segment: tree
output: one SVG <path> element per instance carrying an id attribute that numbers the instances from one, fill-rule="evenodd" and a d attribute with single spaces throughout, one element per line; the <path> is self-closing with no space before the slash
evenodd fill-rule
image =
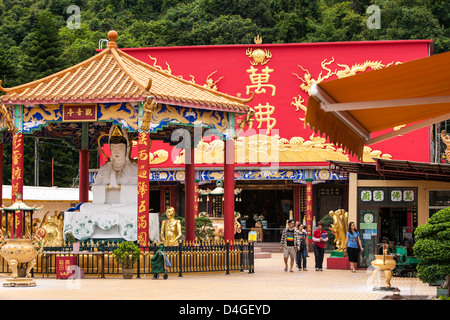
<path id="1" fill-rule="evenodd" d="M 59 24 L 56 18 L 48 10 L 38 13 L 35 25 L 32 32 L 26 36 L 21 45 L 24 54 L 24 58 L 19 65 L 21 78 L 22 82 L 28 82 L 42 78 L 60 71 L 65 66 L 61 57 L 62 51 L 61 41 L 58 34 L 59 30 Z"/>
<path id="2" fill-rule="evenodd" d="M 206 216 L 202 215 L 201 215 L 195 218 L 195 236 L 197 240 L 205 241 L 206 240 L 211 240 L 214 238 L 214 234 L 215 230 L 213 226 L 212 220 Z"/>
<path id="3" fill-rule="evenodd" d="M 439 211 L 429 218 L 426 224 L 418 227 L 415 231 L 415 236 L 416 242 L 413 247 L 414 253 L 420 261 L 417 267 L 418 277 L 423 281 L 429 283 L 435 283 L 441 280 L 445 279 L 444 287 L 448 288 L 447 296 L 450 296 L 450 211 L 450 207 Z"/>
<path id="4" fill-rule="evenodd" d="M 14 63 L 12 58 L 11 58 L 8 50 L 4 48 L 0 47 L 0 80 L 2 81 L 1 85 L 4 87 L 9 87 L 14 80 L 16 76 L 16 72 Z"/>

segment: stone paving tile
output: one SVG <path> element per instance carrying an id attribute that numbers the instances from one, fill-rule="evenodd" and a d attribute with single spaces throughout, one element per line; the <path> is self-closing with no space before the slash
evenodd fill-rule
<path id="1" fill-rule="evenodd" d="M 150 275 L 137 279 L 125 280 L 118 277 L 109 277 L 105 279 L 89 278 L 78 280 L 58 280 L 54 278 L 34 278 L 38 286 L 31 288 L 16 288 L 0 287 L 0 300 L 17 299 L 62 299 L 107 300 L 111 299 L 172 300 L 330 300 L 376 300 L 391 293 L 373 291 L 371 270 L 359 270 L 355 273 L 345 270 L 325 270 L 321 272 L 314 271 L 314 257 L 312 253 L 308 260 L 308 271 L 284 272 L 284 265 L 281 253 L 273 253 L 271 259 L 259 259 L 255 261 L 255 273 L 250 275 L 246 272 L 232 272 L 229 276 L 222 273 L 189 273 L 180 278 L 175 274 L 170 274 L 167 280 L 160 279 L 152 280 Z M 402 278 L 392 277 L 391 284 L 401 289 L 401 294 L 426 295 L 436 295 L 436 288 L 422 282 L 416 278 Z M 2 284 L 8 276 L 3 274 L 0 278 Z"/>

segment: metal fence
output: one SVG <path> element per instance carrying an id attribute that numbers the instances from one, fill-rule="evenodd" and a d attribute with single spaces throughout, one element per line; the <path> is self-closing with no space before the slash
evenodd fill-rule
<path id="1" fill-rule="evenodd" d="M 166 273 L 178 274 L 181 278 L 183 273 L 196 272 L 224 272 L 228 274 L 232 271 L 247 271 L 254 274 L 254 243 L 247 241 L 237 241 L 232 243 L 222 242 L 183 242 L 176 246 L 165 247 L 164 250 L 171 264 Z M 78 252 L 73 252 L 71 246 L 57 247 L 44 247 L 43 252 L 37 256 L 37 263 L 33 270 L 34 276 L 40 275 L 44 277 L 56 276 L 57 271 L 57 258 L 62 256 L 77 257 L 77 265 L 82 271 L 84 275 L 94 275 L 104 278 L 108 275 L 122 275 L 122 268 L 115 260 L 112 253 L 120 243 L 99 241 L 94 243 L 82 243 Z M 134 273 L 139 279 L 142 275 L 151 274 L 151 259 L 158 249 L 157 242 L 149 246 L 139 247 L 141 251 L 140 257 L 133 267 Z M 11 273 L 7 261 L 0 257 L 0 273 Z"/>

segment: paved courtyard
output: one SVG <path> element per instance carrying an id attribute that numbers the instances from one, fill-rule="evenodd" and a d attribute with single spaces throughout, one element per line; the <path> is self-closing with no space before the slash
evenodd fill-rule
<path id="1" fill-rule="evenodd" d="M 245 272 L 233 272 L 228 275 L 221 273 L 186 273 L 183 277 L 179 277 L 175 274 L 170 274 L 167 280 L 159 279 L 154 281 L 149 274 L 140 279 L 125 280 L 119 277 L 107 276 L 106 280 L 92 277 L 78 280 L 62 280 L 54 278 L 34 278 L 38 286 L 29 288 L 0 286 L 0 300 L 15 299 L 35 299 L 102 300 L 133 299 L 152 300 L 156 299 L 169 300 L 309 300 L 376 300 L 391 293 L 373 291 L 371 271 L 367 270 L 358 270 L 355 274 L 345 270 L 334 270 L 314 271 L 314 260 L 313 253 L 308 259 L 308 271 L 285 272 L 281 253 L 273 253 L 272 258 L 255 260 L 255 274 L 249 274 Z M 436 294 L 436 288 L 423 283 L 417 278 L 401 278 L 393 277 L 391 284 L 401 290 L 401 294 L 408 295 L 423 295 L 428 296 Z M 8 275 L 1 275 L 0 281 L 2 285 Z"/>

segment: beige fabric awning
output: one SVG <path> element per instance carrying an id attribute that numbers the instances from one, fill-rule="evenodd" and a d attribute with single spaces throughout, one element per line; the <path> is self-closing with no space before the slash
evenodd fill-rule
<path id="1" fill-rule="evenodd" d="M 323 82 L 315 85 L 311 88 L 305 120 L 306 124 L 317 133 L 324 134 L 335 144 L 344 148 L 350 153 L 362 158 L 364 145 L 370 145 L 450 118 L 450 52 L 444 53 L 369 72 L 359 74 L 345 78 Z M 395 131 L 392 128 L 406 124 L 402 129 Z M 387 129 L 392 129 L 387 133 L 379 133 Z"/>

